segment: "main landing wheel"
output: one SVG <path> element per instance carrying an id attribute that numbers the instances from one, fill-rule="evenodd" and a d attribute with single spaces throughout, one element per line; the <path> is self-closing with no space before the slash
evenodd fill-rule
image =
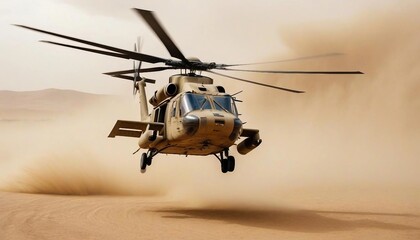
<path id="1" fill-rule="evenodd" d="M 221 171 L 224 173 L 228 172 L 228 159 L 222 159 L 221 162 Z"/>
<path id="2" fill-rule="evenodd" d="M 148 161 L 147 155 L 146 153 L 142 153 L 141 158 L 140 165 L 140 169 L 142 173 L 146 172 L 146 168 L 148 164 L 149 160 Z"/>
<path id="3" fill-rule="evenodd" d="M 225 152 L 221 152 L 219 158 L 216 154 L 215 156 L 220 160 L 221 166 L 221 170 L 223 173 L 232 172 L 234 171 L 235 167 L 235 159 L 233 156 L 229 156 L 228 151 L 228 149 L 227 149 L 223 151 Z"/>
<path id="4" fill-rule="evenodd" d="M 227 169 L 229 172 L 233 172 L 235 168 L 235 158 L 232 156 L 228 156 L 227 160 L 226 158 L 227 162 Z"/>

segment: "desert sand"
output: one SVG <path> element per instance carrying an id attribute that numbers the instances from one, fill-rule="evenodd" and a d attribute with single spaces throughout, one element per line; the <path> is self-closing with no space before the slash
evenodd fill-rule
<path id="1" fill-rule="evenodd" d="M 184 204 L 154 197 L 107 196 L 58 196 L 35 194 L 9 193 L 0 193 L 0 223 L 2 239 L 157 239 L 338 239 L 418 239 L 420 235 L 420 219 L 418 214 L 393 211 L 386 206 L 389 212 L 376 212 L 369 209 L 381 209 L 374 202 L 372 208 L 364 206 L 362 211 L 349 207 L 339 207 L 315 203 L 308 209 L 266 209 L 221 207 L 217 208 L 209 207 L 190 207 Z"/>

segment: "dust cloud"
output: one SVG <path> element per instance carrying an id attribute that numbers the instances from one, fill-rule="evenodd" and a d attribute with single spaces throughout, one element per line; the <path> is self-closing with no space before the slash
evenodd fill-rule
<path id="1" fill-rule="evenodd" d="M 233 207 L 280 207 L 298 204 L 307 204 L 315 198 L 327 203 L 343 199 L 372 203 L 380 199 L 402 199 L 402 207 L 411 208 L 417 207 L 418 193 L 415 198 L 403 189 L 419 189 L 420 183 L 418 176 L 420 149 L 418 145 L 420 141 L 419 123 L 420 119 L 420 54 L 420 19 L 416 13 L 419 4 L 400 4 L 396 7 L 373 10 L 340 23 L 320 22 L 301 25 L 283 25 L 278 27 L 283 43 L 291 49 L 282 58 L 333 52 L 341 52 L 347 54 L 339 57 L 286 63 L 269 66 L 284 69 L 329 70 L 362 70 L 366 75 L 348 76 L 293 76 L 237 75 L 251 78 L 260 79 L 283 86 L 308 91 L 304 94 L 292 94 L 243 84 L 244 93 L 238 96 L 246 102 L 238 105 L 248 128 L 260 128 L 263 144 L 245 157 L 232 150 L 238 162 L 234 174 L 222 174 L 214 157 L 157 156 L 145 175 L 138 172 L 138 155 L 131 156 L 136 149 L 136 139 L 106 139 L 116 119 L 138 119 L 134 103 L 121 102 L 98 106 L 93 106 L 76 116 L 47 123 L 38 123 L 34 125 L 14 126 L 20 131 L 4 129 L 3 135 L 9 137 L 3 144 L 3 158 L 8 175 L 3 174 L 3 189 L 20 192 L 62 194 L 104 194 L 163 195 L 170 199 L 188 203 L 192 206 Z M 365 193 L 371 194 L 370 198 L 362 200 Z M 227 83 L 227 89 L 234 84 Z"/>
<path id="2" fill-rule="evenodd" d="M 420 19 L 416 13 L 419 3 L 406 2 L 401 4 L 383 7 L 356 15 L 342 22 L 319 22 L 296 25 L 285 22 L 279 28 L 283 43 L 289 47 L 289 52 L 281 57 L 273 55 L 271 60 L 333 52 L 346 53 L 339 57 L 275 64 L 260 68 L 316 70 L 361 70 L 366 74 L 349 76 L 335 75 L 308 76 L 286 75 L 279 76 L 243 74 L 243 78 L 263 80 L 281 86 L 304 90 L 308 93 L 300 95 L 275 91 L 244 84 L 241 88 L 246 91 L 238 96 L 246 102 L 238 105 L 248 128 L 260 128 L 263 144 L 249 155 L 237 157 L 237 170 L 233 176 L 218 176 L 211 171 L 197 174 L 192 173 L 184 182 L 179 195 L 187 199 L 193 199 L 200 203 L 217 207 L 228 206 L 279 207 L 299 204 L 311 206 L 311 201 L 338 202 L 343 199 L 356 205 L 370 205 L 378 201 L 390 206 L 400 203 L 409 209 L 418 207 L 420 184 L 418 176 L 420 150 L 419 146 L 420 138 L 420 54 Z"/>
<path id="3" fill-rule="evenodd" d="M 40 120 L 28 118 L 23 120 L 7 121 L 0 122 L 2 133 L 1 141 L 2 145 L 0 188 L 6 191 L 51 194 L 74 195 L 152 195 L 161 194 L 160 190 L 152 183 L 146 183 L 142 186 L 137 186 L 136 181 L 138 176 L 137 161 L 128 161 L 136 148 L 136 140 L 127 143 L 123 138 L 119 142 L 106 138 L 116 120 L 114 114 L 124 116 L 124 111 L 129 114 L 137 110 L 131 108 L 136 103 L 131 99 L 127 100 L 119 97 L 111 97 L 105 100 L 93 101 L 85 101 L 86 106 L 73 106 L 82 109 L 76 110 L 67 108 L 59 116 Z M 55 107 L 59 107 L 63 103 L 57 102 L 49 102 Z M 135 116 L 127 116 L 128 119 L 136 119 Z M 120 147 L 122 143 L 129 148 Z"/>

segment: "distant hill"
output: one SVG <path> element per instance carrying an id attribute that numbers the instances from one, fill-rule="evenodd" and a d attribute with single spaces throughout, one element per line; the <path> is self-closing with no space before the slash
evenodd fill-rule
<path id="1" fill-rule="evenodd" d="M 62 115 L 76 112 L 94 103 L 110 101 L 117 99 L 119 97 L 108 95 L 104 95 L 87 93 L 71 90 L 49 89 L 34 91 L 27 91 L 21 92 L 0 90 L 0 121 L 10 121 L 33 120 L 46 120 L 53 119 Z"/>

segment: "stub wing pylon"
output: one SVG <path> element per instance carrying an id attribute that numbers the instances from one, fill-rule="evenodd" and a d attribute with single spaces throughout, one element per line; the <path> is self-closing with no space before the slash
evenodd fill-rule
<path id="1" fill-rule="evenodd" d="M 120 136 L 131 137 L 139 138 L 144 131 L 149 130 L 154 130 L 161 131 L 164 127 L 164 123 L 156 122 L 143 122 L 135 121 L 117 120 L 117 121 L 114 126 L 108 137 L 113 138 L 116 136 Z"/>

